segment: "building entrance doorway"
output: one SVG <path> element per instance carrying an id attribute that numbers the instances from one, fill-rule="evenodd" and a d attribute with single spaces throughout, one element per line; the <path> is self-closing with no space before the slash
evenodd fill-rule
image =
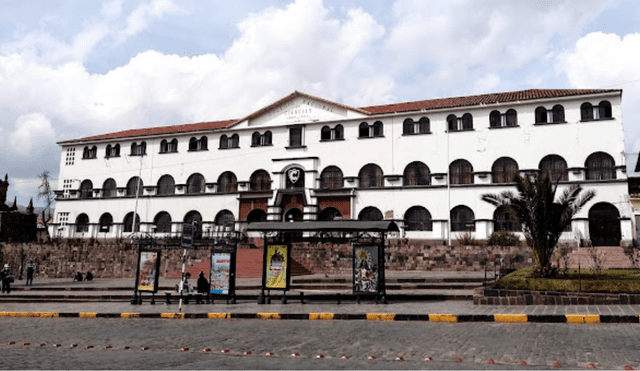
<path id="1" fill-rule="evenodd" d="M 619 246 L 621 241 L 620 214 L 616 207 L 608 203 L 602 202 L 593 206 L 589 211 L 589 233 L 593 246 Z"/>

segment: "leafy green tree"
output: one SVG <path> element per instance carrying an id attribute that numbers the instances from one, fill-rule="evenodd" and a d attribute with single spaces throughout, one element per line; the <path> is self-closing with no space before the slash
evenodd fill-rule
<path id="1" fill-rule="evenodd" d="M 571 223 L 573 216 L 587 203 L 595 197 L 595 191 L 584 191 L 581 185 L 575 184 L 567 187 L 556 200 L 557 183 L 553 184 L 547 176 L 523 176 L 518 175 L 514 178 L 517 192 L 505 191 L 499 194 L 485 194 L 481 196 L 482 200 L 496 206 L 504 206 L 513 221 L 520 225 L 528 245 L 532 250 L 536 263 L 536 275 L 540 277 L 549 277 L 553 275 L 551 267 L 552 256 L 562 233 Z"/>

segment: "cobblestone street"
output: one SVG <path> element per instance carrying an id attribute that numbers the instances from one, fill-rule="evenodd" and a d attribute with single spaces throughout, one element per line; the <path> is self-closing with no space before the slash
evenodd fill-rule
<path id="1" fill-rule="evenodd" d="M 517 324 L 489 323 L 378 322 L 364 321 L 306 321 L 230 320 L 90 319 L 40 318 L 2 318 L 0 329 L 0 364 L 2 369 L 145 369 L 171 368 L 192 369 L 504 369 L 556 368 L 553 363 L 560 362 L 561 368 L 586 369 L 590 361 L 599 369 L 622 369 L 625 365 L 640 366 L 640 335 L 638 325 L 612 324 L 585 325 L 530 323 Z M 203 348 L 211 348 L 211 353 L 202 353 Z M 274 356 L 266 357 L 266 352 L 272 352 Z M 294 353 L 299 353 L 300 357 L 290 357 Z M 486 364 L 492 358 L 496 364 Z M 230 353 L 220 353 L 225 348 Z M 325 358 L 315 358 L 322 353 Z M 183 346 L 190 349 L 181 352 Z M 427 356 L 434 360 L 424 361 Z M 102 350 L 109 345 L 114 348 Z"/>

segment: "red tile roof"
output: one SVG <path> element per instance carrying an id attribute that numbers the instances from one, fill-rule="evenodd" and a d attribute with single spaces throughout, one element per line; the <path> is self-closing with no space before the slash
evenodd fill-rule
<path id="1" fill-rule="evenodd" d="M 58 144 L 69 144 L 78 142 L 91 141 L 110 139 L 116 139 L 154 135 L 173 134 L 219 129 L 229 127 L 238 120 L 234 120 L 230 120 L 189 124 L 178 125 L 157 127 L 125 130 L 118 132 L 104 134 L 59 142 Z"/>
<path id="2" fill-rule="evenodd" d="M 621 94 L 623 90 L 615 89 L 530 89 L 528 90 L 458 97 L 435 99 L 355 108 L 342 104 L 333 102 L 297 91 L 241 119 L 158 127 L 126 130 L 118 132 L 62 141 L 58 143 L 62 145 L 80 142 L 113 139 L 119 139 L 144 136 L 168 134 L 172 134 L 229 128 L 245 120 L 258 116 L 283 103 L 300 96 L 307 97 L 322 102 L 369 115 L 441 109 L 502 103 L 583 95 L 617 92 Z"/>
<path id="3" fill-rule="evenodd" d="M 603 89 L 529 89 L 529 90 L 468 96 L 437 99 L 383 105 L 364 107 L 360 108 L 375 115 L 376 114 L 430 110 L 481 105 L 482 104 L 490 104 L 523 101 L 539 99 L 565 97 L 571 96 L 613 92 L 621 92 L 621 90 Z"/>

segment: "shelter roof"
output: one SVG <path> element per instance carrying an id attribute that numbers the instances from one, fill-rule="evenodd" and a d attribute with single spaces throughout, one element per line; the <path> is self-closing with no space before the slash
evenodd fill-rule
<path id="1" fill-rule="evenodd" d="M 255 222 L 248 225 L 247 231 L 261 231 L 265 232 L 269 231 L 278 232 L 300 232 L 304 231 L 351 232 L 367 231 L 372 232 L 396 232 L 400 230 L 394 221 L 356 221 L 350 220 L 348 221 L 312 221 L 290 222 Z"/>

